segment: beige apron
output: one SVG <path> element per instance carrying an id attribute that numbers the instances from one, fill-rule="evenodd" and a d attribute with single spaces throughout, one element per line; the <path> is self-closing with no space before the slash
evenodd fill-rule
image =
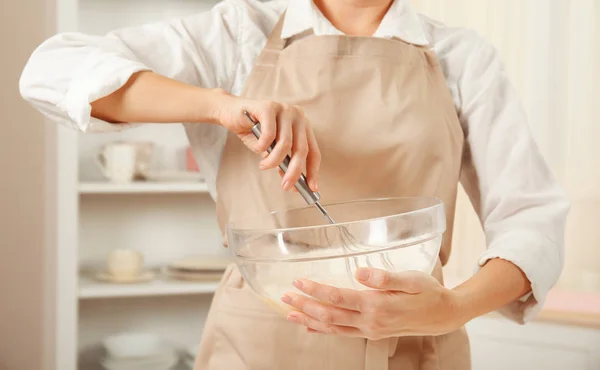
<path id="1" fill-rule="evenodd" d="M 270 36 L 247 81 L 243 96 L 256 99 L 265 99 L 297 105 L 303 108 L 314 129 L 322 154 L 320 177 L 320 192 L 325 203 L 373 197 L 434 196 L 444 200 L 447 212 L 448 225 L 435 275 L 441 282 L 441 265 L 446 262 L 449 254 L 456 194 L 461 162 L 463 134 L 443 73 L 435 55 L 427 49 L 396 40 L 365 37 L 333 36 L 307 36 L 288 44 L 280 38 L 283 16 Z M 468 340 L 464 330 L 438 337 L 403 337 L 376 341 L 305 333 L 305 328 L 287 321 L 264 304 L 243 280 L 237 268 L 230 267 L 215 295 L 196 362 L 195 370 L 401 370 L 468 370 L 470 365 Z M 306 205 L 299 194 L 281 190 L 278 171 L 259 171 L 260 157 L 247 149 L 235 135 L 229 133 L 217 178 L 217 207 L 221 229 L 229 219 L 238 219 L 262 212 Z"/>

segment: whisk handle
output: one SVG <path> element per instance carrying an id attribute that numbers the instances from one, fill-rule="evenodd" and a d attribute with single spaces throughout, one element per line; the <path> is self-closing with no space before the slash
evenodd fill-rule
<path id="1" fill-rule="evenodd" d="M 320 200 L 320 194 L 311 190 L 307 183 L 306 176 L 302 173 L 298 181 L 294 185 L 297 190 L 307 203 L 309 205 L 313 205 Z M 260 123 L 251 117 L 247 111 L 243 112 L 254 125 L 251 129 L 251 131 L 258 140 L 261 136 Z M 284 173 L 288 173 L 287 172 L 291 158 L 288 154 L 284 159 L 279 165 L 279 167 Z M 267 150 L 268 153 L 271 153 L 277 141 L 274 141 Z"/>

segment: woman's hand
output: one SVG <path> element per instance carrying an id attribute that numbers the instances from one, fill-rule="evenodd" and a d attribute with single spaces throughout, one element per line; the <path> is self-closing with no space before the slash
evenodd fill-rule
<path id="1" fill-rule="evenodd" d="M 288 320 L 306 326 L 309 332 L 313 332 L 353 337 L 361 337 L 375 340 L 389 337 L 404 336 L 441 335 L 458 329 L 468 321 L 461 309 L 459 299 L 455 292 L 444 287 L 433 277 L 424 273 L 414 271 L 393 273 L 371 268 L 364 268 L 358 270 L 356 278 L 359 282 L 376 290 L 359 291 L 332 287 L 305 280 L 294 280 L 294 286 L 312 298 L 293 293 L 288 293 L 282 297 L 282 301 L 298 309 L 288 314 Z"/>
<path id="2" fill-rule="evenodd" d="M 217 121 L 230 131 L 238 135 L 247 147 L 257 153 L 263 154 L 264 158 L 260 163 L 260 168 L 264 170 L 278 167 L 287 154 L 292 158 L 286 174 L 282 176 L 282 187 L 286 190 L 292 189 L 306 167 L 307 183 L 314 192 L 318 190 L 318 174 L 321 156 L 313 131 L 301 108 L 291 105 L 263 100 L 248 100 L 222 93 L 222 97 L 217 105 Z M 261 136 L 258 141 L 250 130 L 254 125 L 245 115 L 243 111 L 248 111 L 253 118 L 261 123 Z M 266 154 L 268 148 L 275 139 L 277 143 L 270 154 Z"/>

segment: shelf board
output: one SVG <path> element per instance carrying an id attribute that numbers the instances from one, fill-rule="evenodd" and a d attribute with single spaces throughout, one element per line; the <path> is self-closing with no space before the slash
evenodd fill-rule
<path id="1" fill-rule="evenodd" d="M 126 184 L 118 184 L 106 182 L 83 182 L 79 184 L 79 194 L 133 194 L 156 193 L 208 193 L 208 188 L 206 182 L 167 183 L 157 182 L 134 182 Z"/>
<path id="2" fill-rule="evenodd" d="M 115 284 L 100 282 L 86 275 L 80 275 L 79 284 L 79 299 L 86 299 L 108 298 L 131 297 L 156 296 L 183 295 L 206 294 L 214 293 L 219 283 L 218 281 L 200 282 L 194 282 L 174 280 L 159 276 L 154 281 L 135 284 Z"/>

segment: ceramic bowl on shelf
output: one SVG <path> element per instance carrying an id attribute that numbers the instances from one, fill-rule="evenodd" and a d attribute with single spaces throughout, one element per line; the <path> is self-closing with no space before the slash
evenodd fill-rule
<path id="1" fill-rule="evenodd" d="M 159 356 L 151 356 L 142 358 L 122 359 L 115 359 L 107 358 L 102 361 L 102 366 L 107 370 L 166 370 L 170 369 L 179 362 L 179 357 L 174 353 L 166 354 Z"/>
<path id="2" fill-rule="evenodd" d="M 137 358 L 151 356 L 164 351 L 164 344 L 160 336 L 149 333 L 122 333 L 107 337 L 102 341 L 109 357 L 114 358 Z"/>
<path id="3" fill-rule="evenodd" d="M 179 362 L 179 356 L 175 348 L 157 335 L 149 333 L 141 333 L 131 332 L 129 333 L 122 333 L 105 338 L 103 344 L 106 351 L 106 357 L 101 360 L 102 367 L 107 370 L 165 370 L 170 369 Z"/>
<path id="4" fill-rule="evenodd" d="M 229 248 L 246 282 L 272 307 L 284 315 L 292 308 L 280 302 L 280 297 L 287 292 L 295 290 L 292 285 L 293 279 L 302 278 L 342 288 L 363 290 L 368 288 L 358 283 L 354 277 L 357 267 L 373 267 L 395 272 L 413 270 L 431 273 L 437 261 L 443 234 L 446 228 L 445 212 L 443 202 L 435 198 L 415 197 L 405 198 L 371 199 L 324 205 L 330 215 L 338 224 L 332 225 L 327 223 L 320 212 L 313 206 L 270 213 L 233 221 L 227 227 Z"/>

